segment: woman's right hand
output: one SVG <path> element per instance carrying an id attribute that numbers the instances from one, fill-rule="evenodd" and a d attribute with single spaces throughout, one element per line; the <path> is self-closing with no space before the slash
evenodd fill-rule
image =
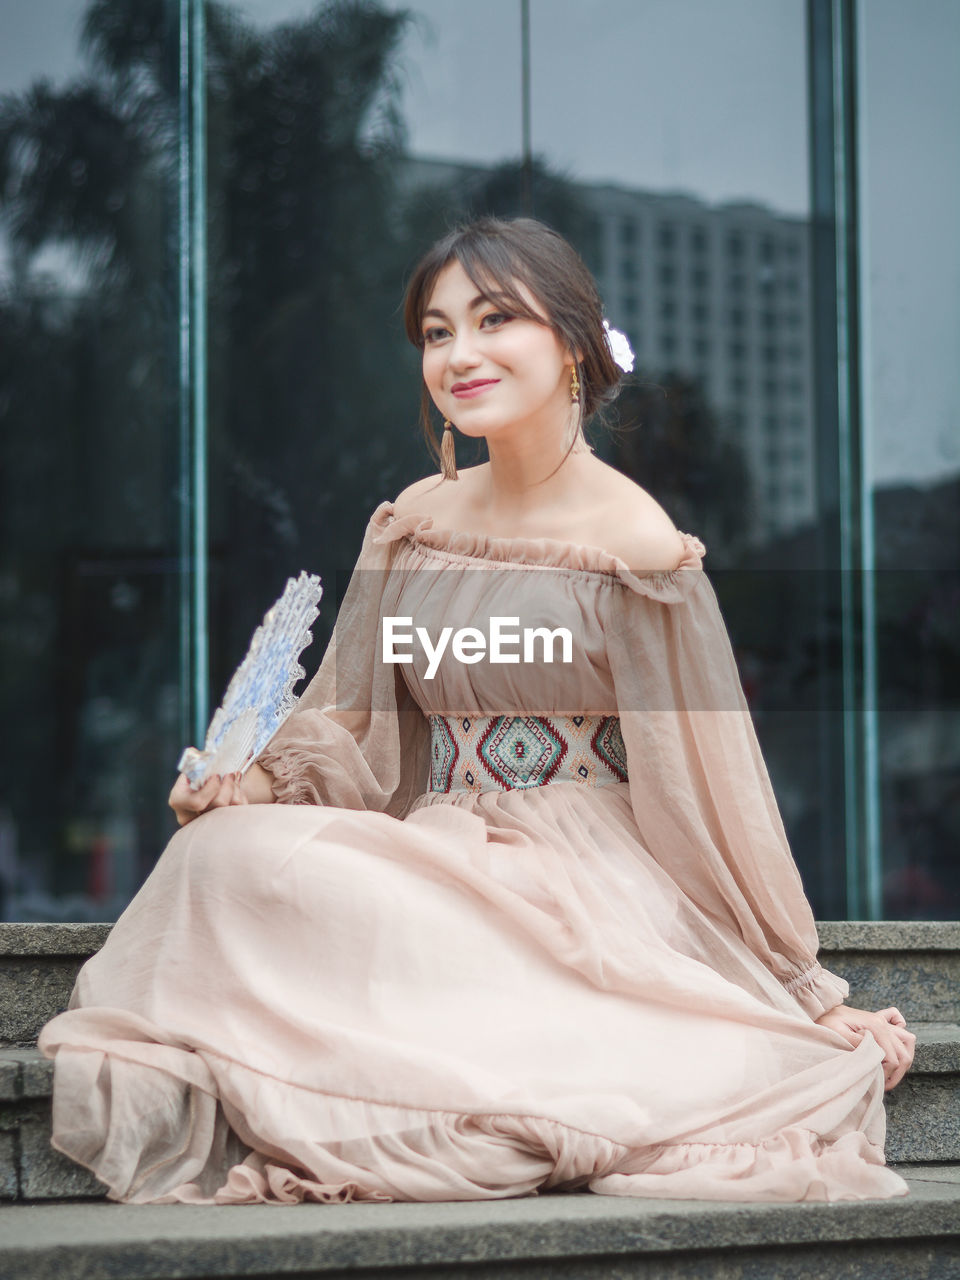
<path id="1" fill-rule="evenodd" d="M 844 1037 L 852 1047 L 857 1047 L 868 1030 L 884 1053 L 883 1060 L 885 1091 L 893 1089 L 908 1071 L 913 1062 L 916 1039 L 915 1035 L 907 1030 L 904 1018 L 895 1007 L 874 1012 L 856 1009 L 840 1004 L 815 1020 L 820 1025 L 829 1027 Z"/>
<path id="2" fill-rule="evenodd" d="M 241 774 L 237 772 L 222 776 L 214 775 L 196 791 L 192 789 L 185 774 L 180 773 L 167 801 L 176 814 L 178 825 L 182 826 L 208 810 L 218 807 L 249 803 L 243 790 Z"/>

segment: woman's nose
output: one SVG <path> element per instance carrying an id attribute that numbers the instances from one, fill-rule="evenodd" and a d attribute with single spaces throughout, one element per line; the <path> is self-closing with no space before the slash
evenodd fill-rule
<path id="1" fill-rule="evenodd" d="M 449 363 L 454 368 L 473 367 L 478 363 L 479 357 L 474 336 L 468 326 L 457 331 L 448 350 Z"/>

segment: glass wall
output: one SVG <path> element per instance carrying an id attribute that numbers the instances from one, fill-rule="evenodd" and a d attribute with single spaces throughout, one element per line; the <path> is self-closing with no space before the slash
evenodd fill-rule
<path id="1" fill-rule="evenodd" d="M 183 730 L 181 700 L 179 507 L 178 86 L 179 13 L 176 3 L 133 6 L 101 1 L 85 5 L 44 3 L 5 10 L 0 61 L 0 648 L 0 696 L 4 725 L 0 803 L 0 888 L 5 919 L 114 918 L 149 872 L 169 825 L 165 801 Z"/>
<path id="2" fill-rule="evenodd" d="M 577 0 L 434 0 L 313 10 L 295 0 L 257 0 L 209 32 L 211 482 L 214 687 L 222 687 L 260 611 L 290 573 L 308 565 L 325 572 L 350 565 L 364 524 L 376 504 L 435 466 L 417 438 L 417 362 L 400 335 L 397 311 L 403 280 L 421 250 L 458 219 L 475 213 L 534 214 L 571 237 L 597 275 L 610 321 L 628 332 L 639 357 L 636 375 L 594 441 L 598 454 L 652 492 L 679 525 L 703 538 L 795 852 L 819 911 L 832 917 L 846 914 L 845 788 L 824 786 L 822 774 L 842 758 L 842 714 L 829 695 L 824 606 L 813 584 L 831 567 L 829 545 L 820 537 L 814 427 L 806 13 L 803 0 L 771 5 L 764 0 L 689 0 L 670 6 L 636 0 L 603 0 L 603 19 L 585 23 Z M 460 466 L 486 457 L 460 440 Z"/>
<path id="3" fill-rule="evenodd" d="M 702 537 L 789 836 L 818 916 L 957 913 L 945 866 L 957 772 L 944 761 L 957 642 L 946 584 L 956 560 L 955 454 L 956 374 L 929 353 L 933 332 L 946 352 L 960 322 L 945 233 L 955 214 L 938 206 L 923 228 L 891 213 L 907 165 L 929 208 L 938 200 L 907 140 L 918 133 L 941 158 L 947 152 L 948 88 L 932 76 L 905 128 L 883 66 L 898 45 L 932 39 L 947 60 L 960 45 L 949 3 L 874 4 L 854 34 L 863 105 L 853 170 L 837 181 L 860 197 L 863 343 L 848 351 L 837 292 L 835 211 L 819 209 L 819 171 L 846 100 L 824 100 L 817 58 L 832 73 L 832 32 L 815 18 L 851 12 L 844 0 L 600 0 L 588 22 L 578 0 L 421 0 L 360 3 L 42 0 L 8 22 L 0 63 L 2 507 L 2 695 L 8 735 L 0 813 L 0 872 L 7 918 L 114 918 L 174 830 L 165 802 L 179 752 L 222 691 L 254 627 L 291 573 L 318 571 L 329 586 L 306 666 L 319 660 L 368 515 L 412 480 L 437 469 L 420 436 L 418 354 L 405 343 L 397 304 L 417 255 L 459 217 L 531 212 L 570 236 L 597 275 L 610 321 L 630 333 L 639 365 L 605 426 L 590 433 L 598 454 L 649 490 L 681 527 Z M 854 567 L 868 570 L 865 625 L 852 628 L 835 482 L 848 459 L 864 465 L 871 496 Z M 845 433 L 836 379 L 852 367 L 863 392 L 861 432 Z M 851 639 L 873 698 L 848 706 L 843 670 Z M 923 384 L 924 404 L 906 403 L 907 371 Z M 906 840 L 919 814 L 927 835 L 923 853 Z M 913 470 L 921 436 L 939 461 Z M 460 466 L 485 457 L 459 440 Z M 895 529 L 902 558 L 882 559 Z"/>
<path id="4" fill-rule="evenodd" d="M 873 530 L 873 647 L 875 715 L 864 726 L 874 734 L 877 777 L 875 837 L 883 874 L 877 891 L 884 917 L 956 917 L 960 912 L 960 875 L 956 855 L 960 833 L 960 370 L 960 163 L 954 134 L 960 114 L 960 8 L 950 0 L 927 0 L 909 9 L 890 0 L 872 0 L 860 7 L 860 202 L 862 369 L 866 493 Z M 893 81 L 910 86 L 909 93 L 890 93 Z"/>

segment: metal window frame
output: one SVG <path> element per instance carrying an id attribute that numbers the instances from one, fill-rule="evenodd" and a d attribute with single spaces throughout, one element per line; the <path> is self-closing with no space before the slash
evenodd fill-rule
<path id="1" fill-rule="evenodd" d="M 180 722 L 181 741 L 202 745 L 209 717 L 208 556 L 207 517 L 207 338 L 206 46 L 205 0 L 177 0 L 179 28 L 178 71 L 178 445 L 179 467 L 178 503 Z"/>
<path id="2" fill-rule="evenodd" d="M 879 919 L 882 913 L 882 862 L 879 809 L 874 588 L 874 535 L 863 414 L 863 317 L 860 260 L 861 222 L 859 201 L 860 127 L 858 108 L 858 50 L 861 36 L 857 0 L 807 0 L 813 326 L 816 398 L 815 428 L 821 564 L 840 571 L 822 573 L 821 610 L 821 778 L 827 816 L 836 806 L 843 815 L 845 899 L 847 919 Z M 840 665 L 835 674 L 830 671 L 831 628 L 839 625 Z M 831 833 L 822 831 L 825 849 L 831 845 Z M 837 724 L 836 707 L 843 708 Z"/>

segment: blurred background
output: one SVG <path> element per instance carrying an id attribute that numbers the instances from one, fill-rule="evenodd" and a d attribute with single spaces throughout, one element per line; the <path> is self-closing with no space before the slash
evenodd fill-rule
<path id="1" fill-rule="evenodd" d="M 164 0 L 3 0 L 0 67 L 0 919 L 113 921 L 138 888 L 175 827 L 165 801 L 183 745 L 198 740 L 262 613 L 301 568 L 322 574 L 328 591 L 305 666 L 316 667 L 372 509 L 435 467 L 418 433 L 419 359 L 403 338 L 399 304 L 411 265 L 436 236 L 464 215 L 533 213 L 569 236 L 597 275 L 610 321 L 630 334 L 638 366 L 604 428 L 589 433 L 599 455 L 649 489 L 681 528 L 701 536 L 792 847 L 818 918 L 952 918 L 960 912 L 960 192 L 960 4 L 943 0 L 415 0 L 399 3 Z"/>

